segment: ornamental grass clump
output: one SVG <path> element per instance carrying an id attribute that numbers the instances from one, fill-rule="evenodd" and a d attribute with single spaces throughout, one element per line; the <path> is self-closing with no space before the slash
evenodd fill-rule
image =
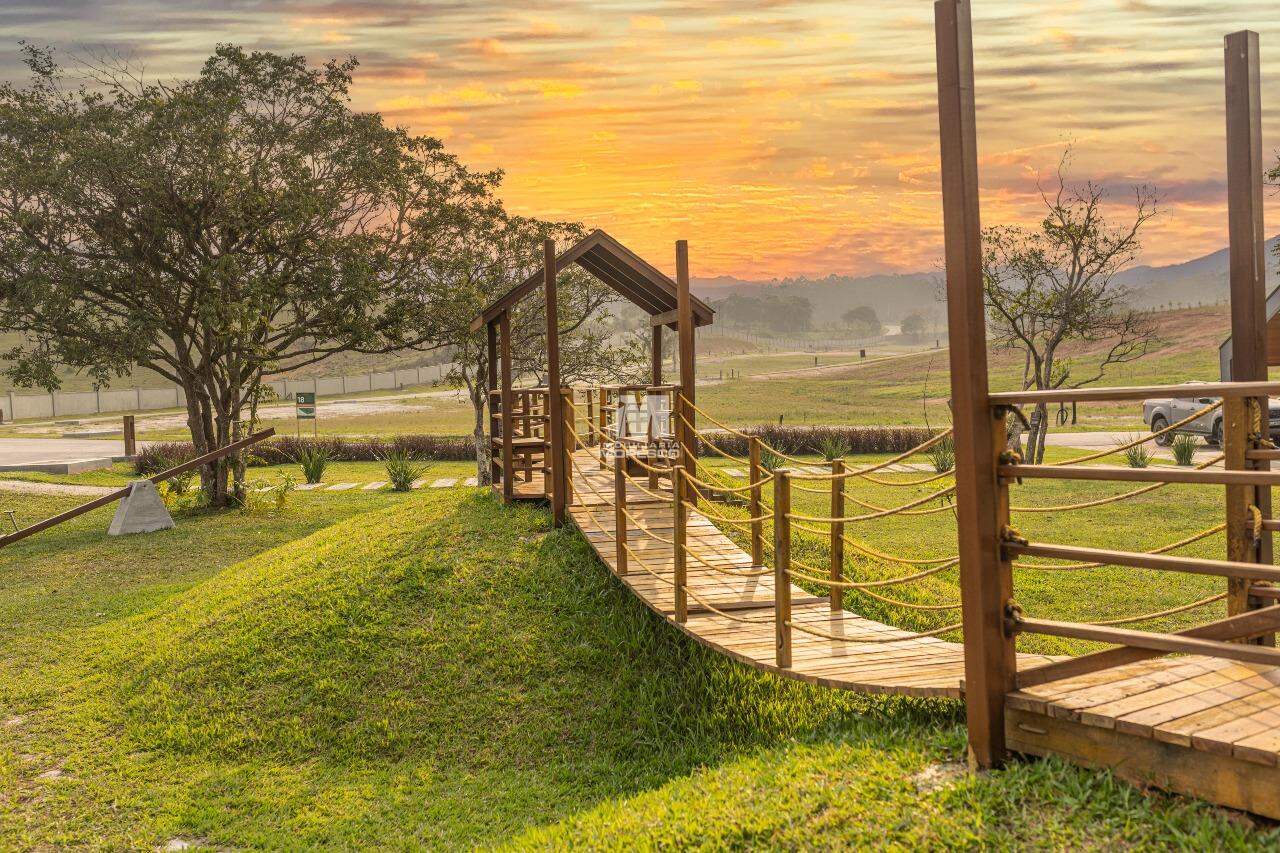
<path id="1" fill-rule="evenodd" d="M 394 449 L 386 453 L 383 459 L 388 480 L 393 491 L 401 492 L 410 491 L 413 487 L 413 483 L 422 477 L 429 468 L 429 463 L 419 459 L 405 449 Z"/>
<path id="2" fill-rule="evenodd" d="M 1176 464 L 1180 466 L 1191 466 L 1194 461 L 1194 456 L 1199 442 L 1193 435 L 1181 434 L 1174 437 L 1170 446 Z"/>

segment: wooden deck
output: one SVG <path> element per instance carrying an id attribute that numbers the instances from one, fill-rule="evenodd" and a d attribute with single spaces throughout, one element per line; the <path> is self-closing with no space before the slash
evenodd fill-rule
<path id="1" fill-rule="evenodd" d="M 772 573 L 750 578 L 724 575 L 690 557 L 686 564 L 690 592 L 688 622 L 681 624 L 673 621 L 673 547 L 637 529 L 628 529 L 628 543 L 658 577 L 635 565 L 621 579 L 644 603 L 694 639 L 749 666 L 824 686 L 870 693 L 896 693 L 917 696 L 960 697 L 964 668 L 963 647 L 934 638 L 915 638 L 887 644 L 882 640 L 911 634 L 843 610 L 832 612 L 829 600 L 792 586 L 792 620 L 847 639 L 832 640 L 793 630 L 793 666 L 783 669 L 775 665 L 774 580 Z M 612 471 L 602 470 L 590 451 L 578 451 L 573 472 L 575 500 L 569 513 L 605 564 L 617 572 L 614 510 L 602 500 L 613 495 Z M 712 565 L 740 571 L 751 569 L 751 558 L 700 513 L 690 512 L 686 537 L 688 548 Z M 673 527 L 672 506 L 628 485 L 628 510 L 656 535 L 670 539 Z M 1030 668 L 1051 659 L 1040 655 L 1022 655 L 1019 664 Z M 738 622 L 702 607 L 694 595 L 720 610 L 750 622 Z"/>

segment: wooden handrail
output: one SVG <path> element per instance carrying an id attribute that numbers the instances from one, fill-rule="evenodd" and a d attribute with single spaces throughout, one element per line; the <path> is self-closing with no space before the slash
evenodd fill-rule
<path id="1" fill-rule="evenodd" d="M 1280 394 L 1280 382 L 1267 381 L 1263 382 L 1227 382 L 1099 388 L 1072 388 L 1002 392 L 994 392 L 987 395 L 991 406 L 1064 402 L 1096 402 L 1141 400 L 1156 397 L 1264 397 Z"/>
<path id="2" fill-rule="evenodd" d="M 1046 543 L 1033 543 L 1025 544 L 1010 542 L 1004 545 L 1006 553 L 1014 557 L 1027 556 L 1074 561 L 1090 562 L 1138 568 L 1173 571 L 1213 576 L 1247 578 L 1259 580 L 1280 581 L 1280 567 L 1235 561 L 1216 560 L 1122 551 Z"/>
<path id="3" fill-rule="evenodd" d="M 1181 653 L 1211 656 L 1252 663 L 1280 665 L 1280 649 L 1269 647 L 1176 635 L 1153 633 L 1121 628 L 1026 618 L 1019 618 L 1013 621 L 1017 632 L 1088 640 L 1168 653 Z"/>
<path id="4" fill-rule="evenodd" d="M 997 472 L 1005 479 L 1047 479 L 1225 485 L 1280 485 L 1280 471 L 1219 470 L 1211 469 L 1188 469 L 1163 466 L 1148 468 L 1129 468 L 1113 466 L 1000 465 Z"/>
<path id="5" fill-rule="evenodd" d="M 129 493 L 131 486 L 127 486 L 5 536 L 0 536 L 0 547 L 6 546 L 93 510 L 109 504 L 126 497 Z M 275 434 L 274 428 L 269 428 L 220 449 L 200 456 L 148 478 L 153 483 L 157 484 L 207 464 L 270 437 Z"/>

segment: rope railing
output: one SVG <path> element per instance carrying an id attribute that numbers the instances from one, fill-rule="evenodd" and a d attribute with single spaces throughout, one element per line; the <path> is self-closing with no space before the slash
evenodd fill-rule
<path id="1" fill-rule="evenodd" d="M 823 524 L 861 522 L 891 516 L 901 513 L 905 514 L 916 507 L 945 496 L 954 492 L 954 487 L 948 488 L 931 494 L 894 508 L 884 509 L 864 515 L 837 517 L 827 517 L 813 516 L 797 513 L 788 513 L 788 518 L 798 521 Z M 941 509 L 952 509 L 948 506 Z"/>
<path id="2" fill-rule="evenodd" d="M 881 552 L 851 538 L 846 535 L 841 535 L 842 541 L 865 555 L 889 562 L 910 565 L 933 565 L 942 563 L 955 564 L 959 558 L 955 555 L 938 558 L 905 558 Z M 828 531 L 802 524 L 793 524 L 794 529 L 824 537 L 828 537 Z"/>
<path id="3" fill-rule="evenodd" d="M 896 585 L 938 573 L 947 567 L 943 566 L 928 570 L 909 578 L 896 579 L 878 584 L 870 584 L 844 581 L 795 571 L 794 567 L 788 571 L 788 575 L 819 585 L 834 586 L 844 589 L 853 589 L 865 593 L 871 597 L 886 603 L 909 609 L 925 611 L 942 611 L 960 609 L 960 603 L 937 605 L 925 605 L 900 601 L 879 595 L 871 590 L 881 586 Z M 799 566 L 809 572 L 821 572 L 821 570 L 792 556 L 790 561 L 792 566 Z"/>
<path id="4" fill-rule="evenodd" d="M 842 636 L 811 627 L 788 619 L 784 624 L 789 628 L 811 635 L 830 640 L 862 644 L 890 644 L 925 638 L 936 637 L 942 634 L 963 629 L 963 622 L 956 623 L 928 631 L 911 633 L 899 637 L 881 638 L 870 638 Z"/>
<path id="5" fill-rule="evenodd" d="M 1223 592 L 1191 603 L 1151 613 L 1144 614 L 1137 616 L 1098 621 L 1092 621 L 1085 624 L 1100 626 L 1109 626 L 1131 624 L 1147 621 L 1174 615 L 1200 608 L 1227 598 L 1227 593 Z"/>
<path id="6" fill-rule="evenodd" d="M 791 570 L 791 575 L 811 582 L 842 589 L 866 590 L 881 587 L 899 585 L 930 577 L 959 564 L 958 559 L 952 562 L 935 566 L 907 576 L 876 581 L 847 581 L 818 576 L 813 577 Z M 793 564 L 799 562 L 793 557 Z M 807 567 L 812 571 L 817 570 L 812 567 Z"/>
<path id="7" fill-rule="evenodd" d="M 773 568 L 768 568 L 737 570 L 714 565 L 686 545 L 681 545 L 682 549 L 685 554 L 692 557 L 700 564 L 721 574 L 736 577 L 758 577 L 773 573 Z"/>
<path id="8" fill-rule="evenodd" d="M 1028 507 L 1010 506 L 1011 512 L 1034 513 L 1057 512 L 1072 511 L 1100 506 L 1152 492 L 1170 485 L 1170 482 L 1161 482 L 1123 493 L 1094 500 L 1064 505 L 1041 507 Z M 1225 454 L 1219 454 L 1197 465 L 1192 470 L 1205 470 L 1225 459 Z"/>
<path id="9" fill-rule="evenodd" d="M 1012 564 L 1016 568 L 1045 571 L 1076 571 L 1100 568 L 1111 564 L 1104 562 L 1089 562 L 1054 564 L 1033 563 L 1015 559 Z M 1209 537 L 1225 530 L 1227 525 L 1223 523 L 1206 529 L 1181 540 L 1149 551 L 1138 552 L 1149 555 L 1165 554 Z"/>

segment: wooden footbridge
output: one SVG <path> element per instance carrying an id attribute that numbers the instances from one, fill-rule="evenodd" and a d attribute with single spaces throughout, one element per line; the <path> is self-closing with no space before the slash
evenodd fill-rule
<path id="1" fill-rule="evenodd" d="M 936 13 L 953 427 L 880 463 L 850 467 L 841 458 L 819 463 L 717 419 L 696 404 L 693 330 L 712 321 L 712 311 L 690 295 L 687 244 L 677 243 L 674 281 L 600 231 L 561 253 L 548 242 L 542 268 L 475 319 L 488 332 L 490 419 L 496 493 L 504 500 L 548 499 L 556 524 L 574 522 L 609 569 L 651 610 L 698 642 L 755 668 L 839 690 L 964 698 L 973 766 L 997 767 L 1013 752 L 1058 756 L 1149 784 L 1280 819 L 1280 615 L 1280 570 L 1273 566 L 1270 488 L 1280 480 L 1268 467 L 1280 454 L 1271 441 L 1270 397 L 1280 390 L 1267 376 L 1258 45 L 1254 33 L 1234 33 L 1226 42 L 1233 359 L 1231 381 L 1178 387 L 1177 397 L 1207 397 L 1204 409 L 1160 432 L 1170 432 L 1210 410 L 1223 409 L 1223 454 L 1193 469 L 1159 466 L 1137 470 L 1099 463 L 1122 447 L 1048 465 L 1026 464 L 1006 444 L 1006 423 L 1028 405 L 1140 400 L 1170 393 L 1163 387 L 1074 389 L 991 393 L 988 387 L 971 38 L 968 0 L 938 0 Z M 653 373 L 646 384 L 569 389 L 560 382 L 557 274 L 575 262 L 652 315 Z M 1149 551 L 1106 550 L 1070 541 L 1027 541 L 1012 522 L 1026 512 L 1050 519 L 1153 493 L 1173 482 L 1223 488 L 1224 517 Z M 1089 572 L 1106 566 L 1218 576 L 1223 591 L 1202 599 L 1097 622 L 1065 622 L 1023 612 L 1015 580 L 1023 572 Z M 513 383 L 511 313 L 520 300 L 538 288 L 545 294 L 547 386 L 517 389 Z M 862 532 L 879 522 L 954 518 L 953 548 L 938 556 L 925 547 L 897 554 L 876 548 Z M 1134 485 L 1113 496 L 1060 505 L 1020 506 L 1014 496 L 1023 480 L 1107 481 Z M 1017 652 L 1018 639 L 1032 634 L 1091 641 L 1103 650 L 1067 658 Z M 943 441 L 954 443 L 955 470 L 927 471 L 903 463 Z M 1217 607 L 1227 615 L 1176 632 L 1134 628 Z M 954 579 L 959 601 L 934 601 L 905 591 L 941 576 Z M 679 383 L 663 383 L 663 328 L 678 332 Z M 1177 551 L 1221 535 L 1226 540 L 1225 560 L 1180 556 Z M 909 629 L 858 614 L 845 595 L 876 607 Z M 865 485 L 903 494 L 895 503 L 867 496 Z"/>

